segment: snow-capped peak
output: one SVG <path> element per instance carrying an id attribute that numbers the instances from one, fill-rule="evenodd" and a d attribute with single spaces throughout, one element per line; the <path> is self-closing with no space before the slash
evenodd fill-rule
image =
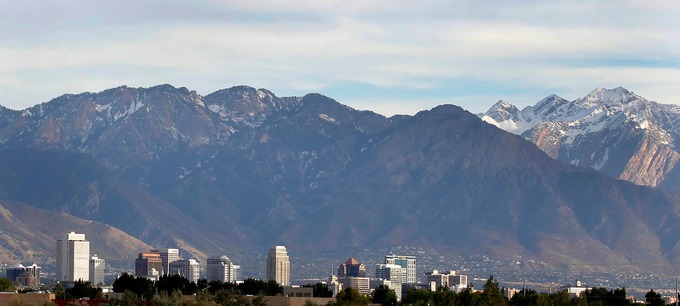
<path id="1" fill-rule="evenodd" d="M 578 101 L 588 104 L 593 103 L 601 103 L 606 105 L 621 104 L 625 104 L 631 101 L 636 99 L 640 99 L 640 97 L 622 87 L 618 87 L 613 89 L 607 89 L 600 87 L 598 87 L 583 98 Z"/>
<path id="2" fill-rule="evenodd" d="M 517 115 L 519 111 L 517 107 L 508 102 L 503 100 L 500 100 L 492 106 L 484 115 L 493 118 L 496 122 L 500 122 L 505 121 L 511 119 Z"/>

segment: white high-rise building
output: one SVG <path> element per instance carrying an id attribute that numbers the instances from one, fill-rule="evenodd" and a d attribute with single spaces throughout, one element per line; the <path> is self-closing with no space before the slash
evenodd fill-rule
<path id="1" fill-rule="evenodd" d="M 236 282 L 240 276 L 240 266 L 234 265 L 232 261 L 226 256 L 222 256 L 219 258 L 211 258 L 207 259 L 206 268 L 206 274 L 208 282 L 212 281 L 227 282 Z"/>
<path id="2" fill-rule="evenodd" d="M 394 284 L 399 283 L 400 287 L 402 283 L 407 283 L 407 269 L 399 265 L 393 264 L 377 264 L 376 267 L 375 278 L 386 280 L 390 280 Z"/>
<path id="3" fill-rule="evenodd" d="M 290 286 L 290 263 L 288 254 L 285 246 L 274 246 L 269 249 L 266 265 L 266 274 L 267 280 L 274 280 L 279 284 L 283 286 Z"/>
<path id="4" fill-rule="evenodd" d="M 417 283 L 416 258 L 416 256 L 408 255 L 400 255 L 390 254 L 385 256 L 385 264 L 393 264 L 398 265 L 406 269 L 406 283 Z"/>
<path id="5" fill-rule="evenodd" d="M 78 280 L 89 281 L 90 273 L 89 274 L 90 246 L 89 241 L 85 240 L 85 234 L 77 234 L 74 232 L 70 232 L 56 242 L 57 253 L 56 270 L 57 280 L 61 282 L 73 282 Z"/>
<path id="6" fill-rule="evenodd" d="M 171 262 L 169 266 L 169 275 L 179 275 L 184 277 L 191 282 L 197 282 L 200 278 L 200 263 L 195 259 L 191 258 L 187 259 L 178 260 Z"/>
<path id="7" fill-rule="evenodd" d="M 161 260 L 162 264 L 162 271 L 159 271 L 161 275 L 171 275 L 169 267 L 169 264 L 174 261 L 180 260 L 181 259 L 179 255 L 179 249 L 173 248 L 163 248 L 165 249 L 156 250 L 152 250 L 152 252 L 156 252 L 160 253 Z"/>
<path id="8" fill-rule="evenodd" d="M 90 266 L 89 267 L 89 278 L 90 282 L 94 285 L 104 284 L 104 270 L 106 266 L 106 263 L 104 259 L 100 258 L 95 254 L 93 254 L 89 262 Z"/>

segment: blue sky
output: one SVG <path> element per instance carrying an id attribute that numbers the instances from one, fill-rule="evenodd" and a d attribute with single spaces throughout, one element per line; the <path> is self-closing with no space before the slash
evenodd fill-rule
<path id="1" fill-rule="evenodd" d="M 445 103 L 455 104 L 474 112 L 483 112 L 501 98 L 519 106 L 530 105 L 553 93 L 570 100 L 581 97 L 597 87 L 611 88 L 622 86 L 648 99 L 663 103 L 680 103 L 680 10 L 680 1 L 410 1 L 180 1 L 18 1 L 0 0 L 0 105 L 15 109 L 23 109 L 66 93 L 96 92 L 122 85 L 145 87 L 166 83 L 195 90 L 204 95 L 226 87 L 245 85 L 269 89 L 279 96 L 303 95 L 312 92 L 324 94 L 355 108 L 372 110 L 386 115 L 410 114 Z"/>

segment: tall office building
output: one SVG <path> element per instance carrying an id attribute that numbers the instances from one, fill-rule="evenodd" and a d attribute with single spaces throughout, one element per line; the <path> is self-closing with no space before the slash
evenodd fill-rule
<path id="1" fill-rule="evenodd" d="M 89 241 L 85 240 L 85 235 L 72 232 L 70 232 L 56 242 L 57 254 L 56 269 L 57 281 L 64 282 L 73 282 L 78 280 L 89 281 L 90 272 L 89 274 L 90 246 Z"/>
<path id="2" fill-rule="evenodd" d="M 406 283 L 417 283 L 416 258 L 416 256 L 406 255 L 400 255 L 390 254 L 385 256 L 385 264 L 395 264 L 400 266 L 406 269 Z"/>
<path id="3" fill-rule="evenodd" d="M 386 280 L 388 280 L 395 284 L 398 283 L 400 284 L 407 283 L 407 269 L 399 265 L 391 264 L 377 264 L 376 267 L 375 278 Z"/>
<path id="4" fill-rule="evenodd" d="M 152 250 L 152 252 L 156 251 L 159 252 L 161 258 L 162 266 L 162 271 L 159 271 L 161 275 L 170 275 L 170 273 L 169 264 L 174 261 L 180 260 L 179 251 L 179 249 L 167 248 L 163 249 L 157 250 Z"/>
<path id="5" fill-rule="evenodd" d="M 104 271 L 106 266 L 105 259 L 100 258 L 95 254 L 90 258 L 89 265 L 89 279 L 91 284 L 95 285 L 104 284 Z"/>
<path id="6" fill-rule="evenodd" d="M 274 246 L 269 249 L 266 265 L 266 272 L 267 280 L 274 280 L 279 284 L 283 286 L 290 286 L 290 264 L 289 257 L 286 250 L 285 246 Z"/>
<path id="7" fill-rule="evenodd" d="M 200 278 L 200 263 L 195 259 L 191 258 L 189 259 L 183 259 L 174 261 L 169 264 L 169 271 L 168 275 L 179 275 L 184 277 L 191 282 L 197 282 Z"/>
<path id="8" fill-rule="evenodd" d="M 154 278 L 162 273 L 163 269 L 163 265 L 160 251 L 153 250 L 149 252 L 140 252 L 135 262 L 135 276 L 142 277 L 147 277 L 151 276 Z"/>
<path id="9" fill-rule="evenodd" d="M 353 258 L 349 258 L 346 262 L 341 263 L 337 271 L 338 278 L 349 277 L 366 277 L 366 270 L 364 265 Z"/>
<path id="10" fill-rule="evenodd" d="M 211 258 L 207 259 L 206 268 L 206 274 L 208 282 L 212 281 L 227 282 L 236 282 L 238 277 L 240 277 L 240 266 L 234 265 L 232 261 L 226 256 L 222 256 L 219 258 Z"/>

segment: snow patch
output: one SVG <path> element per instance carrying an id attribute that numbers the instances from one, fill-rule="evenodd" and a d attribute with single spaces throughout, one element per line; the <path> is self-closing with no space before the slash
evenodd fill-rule
<path id="1" fill-rule="evenodd" d="M 592 166 L 592 168 L 598 170 L 598 171 L 601 170 L 604 165 L 608 162 L 609 148 L 605 148 L 605 151 L 601 160 L 597 163 Z"/>
<path id="2" fill-rule="evenodd" d="M 121 112 L 117 113 L 113 116 L 114 121 L 116 121 L 123 117 L 129 116 L 130 115 L 134 113 L 140 109 L 144 106 L 144 103 L 139 100 L 135 99 L 128 107 L 127 109 Z"/>
<path id="3" fill-rule="evenodd" d="M 320 114 L 317 116 L 321 119 L 330 123 L 336 123 L 336 119 L 333 118 L 325 114 Z"/>

